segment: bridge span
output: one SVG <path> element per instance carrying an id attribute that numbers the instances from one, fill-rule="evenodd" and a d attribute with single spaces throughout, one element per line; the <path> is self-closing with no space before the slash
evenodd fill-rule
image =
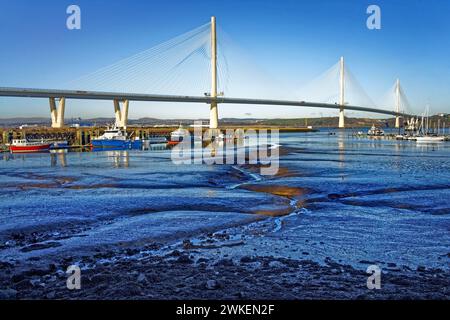
<path id="1" fill-rule="evenodd" d="M 129 103 L 129 101 L 165 102 L 204 103 L 209 105 L 214 104 L 239 104 L 256 105 L 279 106 L 310 107 L 318 108 L 337 109 L 341 110 L 342 106 L 338 104 L 323 103 L 303 101 L 238 98 L 226 97 L 195 96 L 147 94 L 92 91 L 72 90 L 43 89 L 23 88 L 8 88 L 0 87 L 0 96 L 7 97 L 42 98 L 48 98 L 50 101 L 52 116 L 52 122 L 63 121 L 64 112 L 66 99 L 87 100 L 107 100 L 114 101 L 116 114 L 116 120 L 124 126 L 126 126 Z M 345 109 L 350 110 L 389 115 L 397 117 L 408 116 L 399 112 L 381 109 L 350 105 L 345 105 Z M 59 105 L 57 110 L 55 100 L 59 100 Z M 123 110 L 119 109 L 121 101 L 123 104 Z"/>

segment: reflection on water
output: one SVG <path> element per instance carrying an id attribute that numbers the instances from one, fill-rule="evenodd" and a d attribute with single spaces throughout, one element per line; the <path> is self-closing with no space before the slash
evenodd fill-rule
<path id="1" fill-rule="evenodd" d="M 66 167 L 67 165 L 67 159 L 66 155 L 68 151 L 67 149 L 61 149 L 59 150 L 51 150 L 50 152 L 51 166 L 57 166 L 58 164 L 62 167 Z"/>
<path id="2" fill-rule="evenodd" d="M 337 136 L 338 137 L 338 141 L 339 159 L 339 166 L 340 168 L 344 168 L 345 166 L 345 133 L 344 131 L 340 131 Z M 342 180 L 346 179 L 345 178 L 343 174 L 342 176 Z"/>
<path id="3" fill-rule="evenodd" d="M 120 150 L 114 150 L 112 151 L 105 151 L 105 155 L 106 154 L 108 158 L 112 163 L 115 168 L 128 168 L 130 163 L 130 158 L 129 151 L 127 150 L 118 151 Z"/>

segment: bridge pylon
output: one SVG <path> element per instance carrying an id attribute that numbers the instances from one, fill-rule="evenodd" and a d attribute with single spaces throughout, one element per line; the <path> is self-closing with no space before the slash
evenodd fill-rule
<path id="1" fill-rule="evenodd" d="M 344 57 L 340 57 L 340 81 L 339 85 L 340 85 L 339 103 L 340 107 L 339 116 L 339 128 L 345 128 L 345 118 L 344 114 L 345 96 L 345 80 L 344 61 Z"/>
<path id="2" fill-rule="evenodd" d="M 59 98 L 58 107 L 56 107 L 56 98 L 50 96 L 49 100 L 51 116 L 52 128 L 63 128 L 64 126 L 65 103 L 65 98 L 63 97 Z"/>
<path id="3" fill-rule="evenodd" d="M 210 116 L 210 120 L 209 129 L 218 129 L 218 117 L 217 94 L 217 49 L 216 26 L 216 20 L 214 16 L 211 19 L 211 82 L 211 93 Z"/>
<path id="4" fill-rule="evenodd" d="M 129 104 L 129 100 L 125 100 L 121 101 L 117 99 L 114 99 L 114 100 L 115 122 L 117 126 L 121 128 L 125 128 L 127 127 L 128 117 Z M 122 102 L 122 106 L 120 105 Z"/>

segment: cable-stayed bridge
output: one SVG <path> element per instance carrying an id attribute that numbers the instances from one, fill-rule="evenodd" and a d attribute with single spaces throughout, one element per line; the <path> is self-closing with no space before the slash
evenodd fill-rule
<path id="1" fill-rule="evenodd" d="M 59 128 L 64 127 L 64 116 L 66 105 L 66 99 L 113 100 L 116 124 L 121 127 L 127 126 L 130 101 L 139 101 L 201 103 L 209 105 L 210 113 L 210 129 L 217 129 L 219 125 L 218 118 L 218 104 L 227 104 L 306 107 L 334 109 L 339 110 L 339 128 L 345 128 L 344 110 L 349 110 L 383 114 L 396 117 L 396 127 L 400 127 L 402 117 L 406 116 L 409 104 L 399 81 L 390 89 L 384 102 L 385 108 L 378 107 L 368 96 L 345 65 L 343 57 L 332 67 L 296 94 L 295 99 L 286 99 L 283 93 L 278 95 L 282 98 L 274 99 L 263 95 L 272 85 L 265 84 L 259 88 L 251 85 L 265 77 L 250 70 L 249 64 L 238 58 L 236 63 L 230 63 L 230 40 L 218 40 L 215 17 L 212 17 L 211 22 L 150 49 L 72 81 L 62 89 L 43 89 L 0 87 L 0 96 L 11 97 L 45 98 L 49 99 L 52 127 Z M 234 92 L 236 87 L 243 87 L 245 95 L 234 97 L 228 94 Z M 245 71 L 240 74 L 234 72 L 233 68 Z M 182 86 L 188 82 L 189 88 Z M 165 94 L 155 94 L 150 92 L 160 92 Z M 251 88 L 257 89 L 252 93 Z"/>

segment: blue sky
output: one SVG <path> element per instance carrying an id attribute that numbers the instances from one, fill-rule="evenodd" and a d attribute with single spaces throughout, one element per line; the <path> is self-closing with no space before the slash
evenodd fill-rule
<path id="1" fill-rule="evenodd" d="M 450 2 L 443 0 L 392 0 L 388 1 L 340 0 L 305 1 L 297 0 L 264 1 L 260 0 L 164 0 L 88 0 L 42 0 L 38 1 L 12 0 L 0 0 L 0 38 L 3 46 L 0 52 L 0 86 L 43 87 L 54 87 L 144 50 L 208 22 L 211 15 L 215 15 L 221 28 L 252 57 L 252 61 L 270 74 L 293 87 L 301 87 L 332 66 L 343 54 L 348 65 L 368 94 L 375 99 L 385 93 L 399 76 L 415 112 L 420 112 L 428 102 L 434 112 L 450 112 Z M 207 106 L 165 105 L 140 103 L 131 106 L 130 117 L 193 118 L 209 116 Z M 275 109 L 268 107 L 248 107 L 230 106 L 220 108 L 220 116 L 291 117 L 309 115 L 334 114 L 323 110 Z M 49 116 L 46 100 L 0 98 L 0 118 L 20 116 Z M 112 116 L 112 103 L 70 101 L 67 110 L 67 117 L 85 117 Z M 82 11 L 82 29 L 70 31 L 66 27 L 66 8 L 71 4 L 78 4 Z M 382 14 L 382 30 L 366 29 L 366 8 L 371 4 L 379 4 Z"/>

